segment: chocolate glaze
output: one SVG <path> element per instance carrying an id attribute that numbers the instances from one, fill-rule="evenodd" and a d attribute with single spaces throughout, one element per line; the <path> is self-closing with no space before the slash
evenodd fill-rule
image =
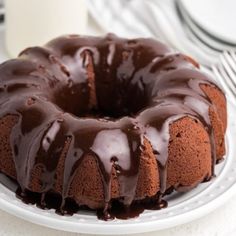
<path id="1" fill-rule="evenodd" d="M 45 206 L 45 196 L 52 191 L 55 183 L 55 173 L 65 141 L 69 139 L 70 145 L 65 159 L 64 174 L 62 188 L 62 199 L 60 205 L 56 207 L 58 212 L 65 213 L 66 199 L 69 199 L 69 189 L 77 168 L 86 155 L 94 155 L 99 165 L 99 169 L 102 174 L 106 206 L 100 218 L 106 219 L 110 216 L 118 216 L 110 208 L 111 198 L 110 189 L 112 165 L 116 167 L 120 188 L 121 201 L 127 208 L 135 199 L 135 192 L 137 183 L 140 158 L 144 137 L 150 141 L 159 164 L 161 190 L 161 194 L 166 193 L 166 166 L 168 159 L 169 127 L 171 123 L 186 116 L 192 117 L 196 122 L 200 121 L 208 131 L 212 147 L 212 176 L 216 160 L 214 136 L 209 115 L 209 108 L 214 109 L 209 99 L 201 89 L 199 85 L 204 84 L 216 86 L 207 76 L 198 70 L 198 66 L 194 61 L 182 54 L 176 53 L 161 43 L 150 39 L 141 39 L 129 40 L 120 38 L 110 34 L 103 38 L 97 37 L 85 37 L 74 35 L 57 38 L 49 43 L 44 47 L 29 48 L 23 51 L 17 59 L 11 60 L 0 65 L 0 118 L 10 113 L 19 117 L 17 124 L 12 129 L 10 140 L 17 173 L 17 181 L 20 186 L 21 196 L 32 190 L 32 171 L 38 167 L 42 168 L 41 178 L 40 205 Z M 96 104 L 90 105 L 90 87 L 88 79 L 88 65 L 92 62 L 95 76 Z M 162 207 L 163 203 L 160 196 L 156 208 Z M 88 117 L 95 113 L 102 118 Z M 137 211 L 136 215 L 143 211 L 134 207 Z"/>

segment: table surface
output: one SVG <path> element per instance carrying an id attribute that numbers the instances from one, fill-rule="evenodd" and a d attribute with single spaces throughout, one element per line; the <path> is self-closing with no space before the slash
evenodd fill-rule
<path id="1" fill-rule="evenodd" d="M 137 236 L 152 236 L 156 235 L 161 236 L 199 236 L 232 236 L 236 234 L 236 201 L 233 199 L 236 198 L 236 193 L 233 198 L 223 206 L 219 208 L 213 212 L 200 219 L 193 222 L 176 227 L 166 230 L 151 233 L 141 234 L 137 234 Z M 23 220 L 13 216 L 0 210 L 0 236 L 28 236 L 26 235 L 34 236 L 77 236 L 81 236 L 84 234 L 69 233 L 55 230 L 29 223 Z M 90 17 L 89 22 L 88 34 L 98 34 L 103 32 L 94 22 Z M 3 37 L 3 32 L 0 32 L 0 62 L 4 60 L 7 56 L 4 47 Z"/>

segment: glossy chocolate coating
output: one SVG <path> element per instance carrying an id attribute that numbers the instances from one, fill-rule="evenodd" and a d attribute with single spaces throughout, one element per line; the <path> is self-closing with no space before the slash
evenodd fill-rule
<path id="1" fill-rule="evenodd" d="M 135 192 L 137 183 L 140 158 L 144 137 L 150 141 L 159 164 L 160 172 L 161 194 L 166 192 L 166 164 L 168 159 L 169 127 L 171 123 L 186 116 L 201 121 L 206 128 L 211 139 L 213 169 L 215 164 L 215 143 L 209 115 L 209 109 L 211 102 L 201 89 L 199 84 L 208 84 L 212 86 L 216 86 L 206 75 L 199 71 L 197 64 L 186 56 L 175 52 L 159 42 L 151 39 L 139 39 L 131 40 L 119 38 L 110 34 L 103 38 L 97 37 L 85 37 L 73 35 L 58 38 L 50 42 L 44 47 L 29 48 L 23 51 L 17 59 L 8 61 L 0 65 L 0 117 L 10 114 L 19 116 L 18 123 L 13 127 L 10 140 L 17 173 L 17 181 L 22 191 L 31 190 L 31 178 L 32 172 L 38 166 L 42 167 L 41 183 L 42 187 L 40 191 L 43 197 L 52 190 L 55 182 L 55 171 L 66 140 L 70 139 L 70 145 L 65 159 L 64 174 L 62 188 L 62 203 L 58 211 L 63 212 L 65 201 L 68 197 L 69 189 L 77 168 L 84 157 L 88 154 L 94 155 L 98 162 L 103 181 L 106 206 L 103 213 L 109 210 L 110 194 L 110 183 L 112 166 L 116 166 L 123 205 L 130 205 L 135 198 Z M 91 58 L 95 76 L 96 104 L 91 107 L 90 100 L 90 87 L 88 79 L 88 67 Z M 94 112 L 97 118 L 91 117 Z"/>

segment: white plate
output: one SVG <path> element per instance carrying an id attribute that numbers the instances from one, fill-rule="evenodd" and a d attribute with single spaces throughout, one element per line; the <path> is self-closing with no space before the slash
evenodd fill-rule
<path id="1" fill-rule="evenodd" d="M 236 44 L 236 29 L 235 18 L 236 0 L 196 0 L 198 1 L 181 0 L 184 6 L 196 23 L 211 34 L 216 37 L 223 40 L 231 43 Z"/>
<path id="2" fill-rule="evenodd" d="M 229 119 L 227 135 L 227 157 L 225 161 L 218 165 L 217 164 L 216 171 L 217 177 L 210 182 L 199 185 L 196 189 L 184 194 L 174 194 L 169 197 L 168 208 L 157 211 L 151 211 L 147 210 L 137 218 L 129 220 L 117 220 L 106 222 L 97 219 L 96 215 L 89 214 L 86 212 L 81 212 L 72 216 L 60 216 L 55 214 L 53 210 L 41 210 L 35 206 L 27 205 L 23 203 L 15 197 L 15 194 L 0 184 L 0 208 L 11 214 L 33 223 L 60 230 L 82 233 L 97 234 L 126 234 L 148 232 L 168 228 L 185 223 L 189 222 L 206 214 L 223 204 L 236 192 L 236 160 L 234 156 L 236 153 L 236 145 L 232 142 L 235 140 L 236 132 L 236 107 L 229 103 L 228 108 Z M 0 31 L 0 60 L 6 58 L 6 54 L 3 54 L 2 33 Z"/>

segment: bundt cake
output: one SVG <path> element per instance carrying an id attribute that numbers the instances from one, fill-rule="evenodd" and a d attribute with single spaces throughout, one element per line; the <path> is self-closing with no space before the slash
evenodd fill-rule
<path id="1" fill-rule="evenodd" d="M 36 203 L 43 208 L 53 207 L 61 214 L 72 213 L 84 207 L 97 210 L 99 217 L 106 220 L 113 217 L 126 218 L 139 213 L 144 209 L 157 209 L 167 206 L 162 197 L 174 191 L 187 191 L 204 181 L 209 181 L 214 174 L 215 164 L 221 160 L 225 153 L 224 137 L 226 129 L 226 99 L 224 93 L 208 76 L 199 70 L 198 63 L 188 56 L 176 52 L 160 42 L 152 39 L 124 39 L 108 33 L 105 37 L 88 37 L 73 35 L 56 38 L 43 47 L 34 47 L 26 49 L 15 59 L 9 60 L 0 65 L 0 169 L 2 174 L 8 177 L 18 185 L 17 194 L 23 201 Z"/>

